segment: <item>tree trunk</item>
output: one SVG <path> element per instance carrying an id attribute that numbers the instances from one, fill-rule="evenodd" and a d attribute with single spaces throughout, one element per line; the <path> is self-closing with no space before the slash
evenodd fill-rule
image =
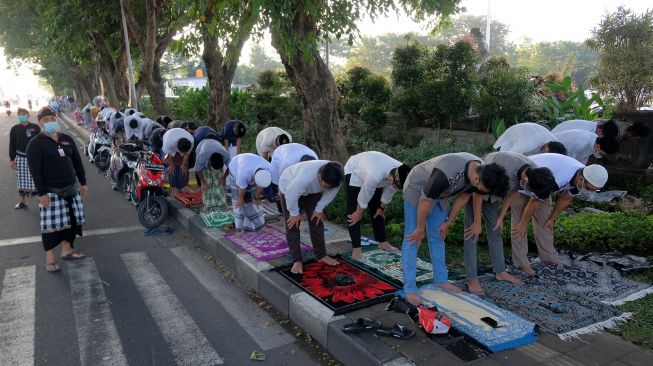
<path id="1" fill-rule="evenodd" d="M 129 84 L 127 72 L 127 64 L 128 66 L 126 51 L 124 44 L 120 48 L 118 54 L 115 71 L 113 79 L 114 87 L 117 98 L 120 102 L 127 103 L 129 100 Z"/>
<path id="2" fill-rule="evenodd" d="M 297 13 L 292 25 L 279 29 L 272 29 L 272 42 L 279 53 L 283 64 L 293 84 L 301 98 L 303 123 L 306 143 L 317 152 L 320 158 L 345 162 L 348 156 L 344 139 L 341 129 L 337 107 L 340 97 L 333 76 L 319 54 L 317 49 L 310 50 L 309 59 L 303 55 L 301 50 L 297 50 L 291 55 L 280 43 L 280 37 L 285 33 L 296 33 L 305 43 L 310 43 L 310 36 L 317 33 L 315 20 L 305 13 Z"/>
<path id="3" fill-rule="evenodd" d="M 202 56 L 207 72 L 208 85 L 209 91 L 209 101 L 208 120 L 209 126 L 217 130 L 225 122 L 219 116 L 225 116 L 223 113 L 229 114 L 229 104 L 227 103 L 226 108 L 222 106 L 223 91 L 224 87 L 222 68 L 222 55 L 217 50 L 217 41 L 216 37 L 205 33 L 202 36 L 204 45 Z"/>
<path id="4" fill-rule="evenodd" d="M 110 72 L 103 68 L 101 71 L 101 75 L 102 83 L 104 90 L 104 95 L 107 97 L 109 105 L 115 107 L 119 106 L 119 101 L 116 94 L 113 76 Z"/>
<path id="5" fill-rule="evenodd" d="M 160 71 L 160 64 L 158 60 L 155 59 L 151 72 L 143 71 L 145 83 L 153 109 L 156 115 L 168 115 L 169 111 L 167 105 L 164 83 Z"/>

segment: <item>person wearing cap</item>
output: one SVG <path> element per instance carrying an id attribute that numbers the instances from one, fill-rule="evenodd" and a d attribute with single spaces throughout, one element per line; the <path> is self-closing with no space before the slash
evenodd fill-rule
<path id="1" fill-rule="evenodd" d="M 360 223 L 366 208 L 371 219 L 374 236 L 374 240 L 378 242 L 379 249 L 394 252 L 400 252 L 397 248 L 387 242 L 385 223 L 385 208 L 389 203 L 396 192 L 402 189 L 407 176 L 410 171 L 410 167 L 387 155 L 376 151 L 366 151 L 350 157 L 344 167 L 345 181 L 347 188 L 347 207 L 348 229 L 352 244 L 352 258 L 362 260 Z"/>
<path id="2" fill-rule="evenodd" d="M 17 187 L 20 200 L 14 207 L 16 209 L 26 208 L 26 198 L 36 194 L 36 189 L 29 168 L 26 157 L 26 152 L 29 142 L 40 133 L 40 127 L 36 124 L 29 122 L 29 111 L 22 108 L 18 108 L 17 113 L 18 123 L 12 127 L 9 134 L 10 138 L 9 143 L 9 156 L 11 164 L 11 169 L 16 170 L 17 183 Z"/>
<path id="3" fill-rule="evenodd" d="M 271 183 L 271 164 L 261 157 L 251 153 L 245 153 L 234 156 L 231 156 L 231 160 L 228 166 L 229 172 L 228 183 L 231 188 L 235 228 L 239 236 L 244 228 L 253 230 L 258 230 L 264 227 L 265 223 L 263 210 L 259 205 L 258 196 L 259 198 L 264 188 L 268 187 Z"/>
<path id="4" fill-rule="evenodd" d="M 474 193 L 465 208 L 464 254 L 465 268 L 465 275 L 469 292 L 483 297 L 485 293 L 478 278 L 477 261 L 477 241 L 481 231 L 481 220 L 485 222 L 489 250 L 492 267 L 496 279 L 520 285 L 524 282 L 506 272 L 502 234 L 505 215 L 512 202 L 519 194 L 520 185 L 524 189 L 535 193 L 538 197 L 547 198 L 557 187 L 552 172 L 546 168 L 537 168 L 534 162 L 526 156 L 518 153 L 501 151 L 491 153 L 482 158 L 485 165 L 494 163 L 505 169 L 508 179 L 508 194 L 503 201 L 503 205 L 500 209 L 501 197 L 494 195 L 483 195 Z M 528 184 L 521 184 L 522 180 Z"/>
<path id="5" fill-rule="evenodd" d="M 239 120 L 228 120 L 225 124 L 222 130 L 221 129 L 220 137 L 225 147 L 229 152 L 232 157 L 239 155 L 241 151 L 242 137 L 244 137 L 246 130 L 245 125 Z"/>
<path id="6" fill-rule="evenodd" d="M 194 145 L 194 139 L 192 135 L 184 129 L 178 128 L 172 128 L 164 133 L 162 137 L 162 146 L 161 151 L 168 166 L 167 170 L 169 177 L 169 181 L 174 194 L 177 190 L 185 188 L 188 184 L 189 166 L 190 155 Z"/>
<path id="7" fill-rule="evenodd" d="M 344 178 L 344 172 L 342 166 L 337 162 L 321 160 L 299 162 L 284 170 L 280 177 L 279 186 L 282 208 L 286 224 L 286 238 L 292 257 L 293 265 L 290 272 L 297 274 L 303 273 L 303 262 L 300 241 L 300 224 L 302 219 L 301 210 L 303 210 L 309 218 L 308 222 L 311 240 L 316 259 L 329 265 L 337 265 L 339 262 L 326 254 L 326 245 L 324 237 L 324 209 L 335 197 Z"/>
<path id="8" fill-rule="evenodd" d="M 81 234 L 81 229 L 85 219 L 84 208 L 82 200 L 88 193 L 84 168 L 80 154 L 73 138 L 67 134 L 61 133 L 56 114 L 46 106 L 39 111 L 38 116 L 41 132 L 29 142 L 26 153 L 28 163 L 39 197 L 40 225 L 42 236 L 42 241 L 46 255 L 46 269 L 50 272 L 56 272 L 61 270 L 54 253 L 54 248 L 61 244 L 61 258 L 65 260 L 77 260 L 86 258 L 86 254 L 75 250 L 73 244 L 76 236 Z"/>
<path id="9" fill-rule="evenodd" d="M 619 145 L 616 139 L 610 136 L 598 136 L 596 133 L 578 129 L 572 129 L 555 133 L 557 140 L 563 144 L 567 151 L 567 155 L 577 160 L 582 164 L 586 164 L 591 156 L 600 159 L 610 154 L 614 154 L 618 151 Z"/>
<path id="10" fill-rule="evenodd" d="M 230 160 L 230 156 L 227 150 L 217 140 L 211 139 L 205 139 L 197 144 L 195 155 L 196 155 L 194 169 L 197 175 L 203 195 L 203 203 L 205 212 L 212 208 L 217 207 L 225 208 L 227 203 L 224 185 L 224 180 L 228 174 L 224 168 L 229 166 Z"/>
<path id="11" fill-rule="evenodd" d="M 433 272 L 434 284 L 443 289 L 459 294 L 462 290 L 448 281 L 448 273 L 445 260 L 445 238 L 451 224 L 473 193 L 491 194 L 503 197 L 508 188 L 508 178 L 503 168 L 496 164 L 483 164 L 482 160 L 473 154 L 461 152 L 441 155 L 417 165 L 409 173 L 403 188 L 405 227 L 401 251 L 402 255 L 403 281 L 407 301 L 416 306 L 421 303 L 416 282 L 416 264 L 418 247 L 427 236 Z M 455 202 L 449 211 L 449 200 L 456 196 Z"/>
<path id="12" fill-rule="evenodd" d="M 592 121 L 577 119 L 561 122 L 550 131 L 555 134 L 559 132 L 579 129 L 594 133 L 600 137 L 608 136 L 616 139 L 619 134 L 619 129 L 615 121 L 611 120 L 603 122 Z"/>
<path id="13" fill-rule="evenodd" d="M 257 136 L 255 144 L 258 155 L 271 162 L 271 155 L 274 150 L 281 145 L 291 143 L 292 141 L 292 137 L 289 133 L 278 127 L 267 127 L 260 131 Z"/>
<path id="14" fill-rule="evenodd" d="M 521 270 L 531 276 L 535 275 L 527 256 L 528 251 L 527 228 L 532 218 L 534 236 L 538 251 L 538 255 L 541 261 L 556 264 L 561 264 L 557 251 L 554 246 L 553 233 L 556 219 L 578 194 L 585 191 L 595 192 L 604 186 L 608 178 L 608 171 L 603 167 L 596 164 L 585 166 L 575 159 L 571 157 L 558 154 L 546 153 L 530 156 L 531 160 L 540 168 L 548 168 L 553 174 L 556 184 L 556 190 L 559 194 L 553 207 L 550 197 L 537 196 L 533 191 L 522 189 L 517 198 L 513 200 L 511 206 L 511 242 L 513 263 Z M 525 183 L 532 184 L 529 178 Z"/>
<path id="15" fill-rule="evenodd" d="M 545 127 L 536 123 L 528 122 L 522 122 L 514 125 L 508 128 L 497 140 L 493 146 L 497 150 L 514 152 L 526 155 L 530 155 L 545 152 L 557 153 L 566 155 L 566 151 L 564 146 L 558 142 L 554 134 Z"/>

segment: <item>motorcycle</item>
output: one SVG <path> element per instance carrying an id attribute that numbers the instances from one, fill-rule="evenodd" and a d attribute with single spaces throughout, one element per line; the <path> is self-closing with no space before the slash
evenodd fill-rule
<path id="1" fill-rule="evenodd" d="M 137 206 L 139 223 L 147 228 L 152 228 L 160 226 L 168 215 L 168 205 L 164 191 L 165 167 L 162 160 L 155 153 L 148 151 L 142 151 L 136 167 L 133 172 L 128 184 L 129 198 L 133 204 Z"/>
<path id="2" fill-rule="evenodd" d="M 111 159 L 111 152 L 112 138 L 110 134 L 104 130 L 99 130 L 101 131 L 93 133 L 90 137 L 88 146 L 86 149 L 86 154 L 90 162 L 95 164 L 95 165 L 100 171 L 104 171 L 109 167 Z"/>
<path id="3" fill-rule="evenodd" d="M 6 108 L 6 112 L 7 116 L 10 116 L 12 112 L 11 112 L 10 108 Z"/>
<path id="4" fill-rule="evenodd" d="M 113 185 L 113 189 L 123 193 L 127 192 L 127 188 L 130 187 L 130 182 L 132 178 L 134 169 L 136 168 L 139 158 L 140 147 L 138 145 L 131 143 L 126 143 L 120 145 L 114 149 L 110 159 L 109 169 L 107 170 L 107 174 Z"/>

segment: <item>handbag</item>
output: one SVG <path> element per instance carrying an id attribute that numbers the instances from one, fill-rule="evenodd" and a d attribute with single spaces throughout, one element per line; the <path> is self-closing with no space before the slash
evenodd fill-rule
<path id="1" fill-rule="evenodd" d="M 79 188 L 77 183 L 64 187 L 59 188 L 53 187 L 47 187 L 46 190 L 48 192 L 53 193 L 65 199 L 69 199 L 74 198 L 77 193 L 79 192 Z"/>

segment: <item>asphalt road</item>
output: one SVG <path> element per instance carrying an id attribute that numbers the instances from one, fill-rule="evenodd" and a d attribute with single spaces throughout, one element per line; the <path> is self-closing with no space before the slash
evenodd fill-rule
<path id="1" fill-rule="evenodd" d="M 0 119 L 0 208 L 0 365 L 240 365 L 257 364 L 280 365 L 311 365 L 320 363 L 322 352 L 296 338 L 292 329 L 275 321 L 275 317 L 251 300 L 245 288 L 233 280 L 233 275 L 197 249 L 191 237 L 180 227 L 173 236 L 145 237 L 136 217 L 136 209 L 111 187 L 106 178 L 84 159 L 89 190 L 85 203 L 87 221 L 84 227 L 85 236 L 77 239 L 75 246 L 88 254 L 90 258 L 80 261 L 60 261 L 62 271 L 54 274 L 46 272 L 44 254 L 40 239 L 37 199 L 28 200 L 28 209 L 14 210 L 17 200 L 15 172 L 11 170 L 7 152 L 10 127 L 17 122 L 14 113 L 10 118 L 3 114 Z M 266 355 L 266 362 L 250 361 L 250 354 L 256 350 Z M 76 131 L 70 131 L 78 143 L 84 140 Z"/>

